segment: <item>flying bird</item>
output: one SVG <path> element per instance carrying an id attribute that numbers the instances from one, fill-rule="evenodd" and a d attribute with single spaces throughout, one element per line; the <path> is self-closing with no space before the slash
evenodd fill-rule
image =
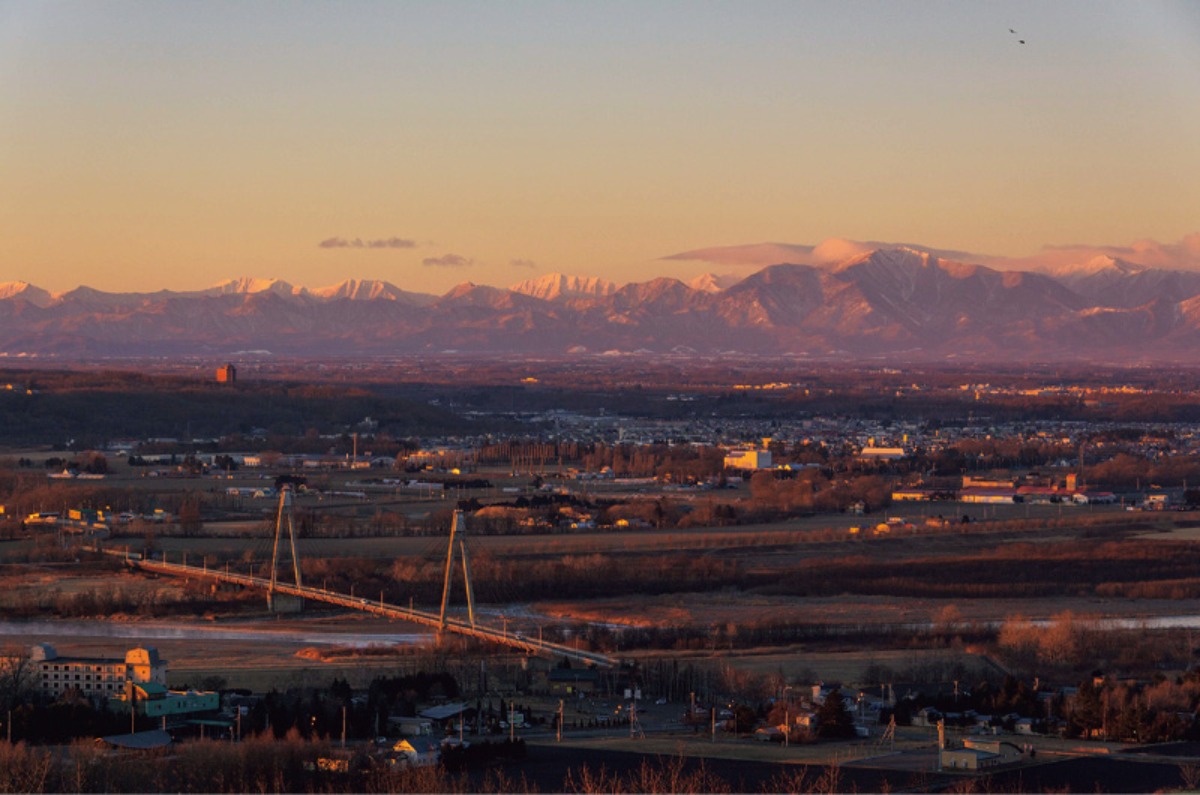
<path id="1" fill-rule="evenodd" d="M 1010 33 L 1010 34 L 1017 35 L 1017 33 L 1014 29 L 1010 28 L 1008 29 Z M 1027 42 L 1023 39 L 1018 39 L 1018 43 L 1023 45 Z"/>

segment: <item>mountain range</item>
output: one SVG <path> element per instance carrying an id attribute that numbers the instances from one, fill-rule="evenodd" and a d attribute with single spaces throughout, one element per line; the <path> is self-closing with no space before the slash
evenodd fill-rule
<path id="1" fill-rule="evenodd" d="M 769 265 L 742 278 L 705 275 L 687 283 L 666 277 L 620 286 L 602 279 L 549 274 L 505 289 L 464 283 L 439 296 L 404 290 L 387 282 L 352 280 L 321 289 L 301 288 L 280 280 L 236 279 L 205 290 L 181 292 L 111 293 L 83 287 L 57 295 L 23 282 L 0 283 L 0 355 L 78 357 L 187 355 L 236 356 L 239 352 L 264 351 L 287 356 L 347 356 L 427 352 L 566 354 L 634 353 L 787 355 L 825 359 L 998 362 L 1072 360 L 1124 364 L 1158 361 L 1195 361 L 1200 350 L 1200 272 L 1151 268 L 1105 255 L 1044 272 L 999 269 L 957 260 L 930 250 L 895 246 L 858 252 L 831 263 Z"/>

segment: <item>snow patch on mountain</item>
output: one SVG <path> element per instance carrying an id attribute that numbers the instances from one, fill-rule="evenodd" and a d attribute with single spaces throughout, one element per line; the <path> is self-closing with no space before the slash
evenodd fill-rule
<path id="1" fill-rule="evenodd" d="M 523 281 L 510 287 L 510 291 L 549 301 L 557 301 L 575 298 L 590 298 L 601 297 L 613 294 L 617 288 L 614 283 L 597 277 L 583 277 L 566 275 L 559 273 L 551 273 L 539 277 Z"/>
<path id="2" fill-rule="evenodd" d="M 51 304 L 55 298 L 47 291 L 23 281 L 0 282 L 0 300 L 21 299 L 33 305 L 40 307 L 45 307 Z"/>

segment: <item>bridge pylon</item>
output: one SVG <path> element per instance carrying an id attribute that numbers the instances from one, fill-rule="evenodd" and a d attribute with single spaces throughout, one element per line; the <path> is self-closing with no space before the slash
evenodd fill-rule
<path id="1" fill-rule="evenodd" d="M 296 588 L 302 587 L 300 566 L 293 515 L 293 492 L 290 484 L 286 484 L 281 488 L 279 505 L 276 520 L 272 555 L 270 565 L 270 578 L 267 594 L 268 608 L 274 612 L 299 612 L 303 607 L 303 597 L 276 592 L 276 586 L 279 581 L 279 548 L 284 525 L 286 524 L 294 579 Z"/>
<path id="2" fill-rule="evenodd" d="M 456 540 L 458 544 L 458 551 L 461 556 L 469 622 L 473 629 L 476 625 L 474 611 L 474 599 L 470 573 L 469 554 L 466 541 L 467 537 L 465 519 L 462 510 L 455 510 L 450 531 L 444 578 L 444 585 L 439 616 L 440 620 L 439 634 L 446 629 L 446 615 L 453 578 Z"/>

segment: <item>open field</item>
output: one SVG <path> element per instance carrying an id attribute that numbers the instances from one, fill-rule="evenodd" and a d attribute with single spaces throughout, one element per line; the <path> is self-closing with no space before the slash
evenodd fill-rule
<path id="1" fill-rule="evenodd" d="M 1191 546 L 1200 535 L 1190 514 L 1126 512 L 1115 506 L 907 503 L 867 516 L 825 514 L 754 525 L 676 529 L 634 529 L 469 535 L 478 611 L 488 622 L 506 621 L 515 632 L 562 628 L 591 640 L 590 624 L 624 655 L 668 655 L 704 666 L 726 665 L 752 674 L 861 682 L 869 668 L 902 672 L 929 663 L 981 672 L 992 664 L 963 647 L 907 650 L 905 636 L 938 628 L 946 645 L 956 634 L 977 635 L 1016 615 L 1041 621 L 1067 611 L 1086 618 L 1154 619 L 1200 617 L 1200 561 Z M 84 557 L 52 566 L 0 565 L 0 607 L 66 603 L 66 615 L 146 625 L 178 613 L 191 638 L 154 637 L 180 676 L 216 675 L 287 686 L 303 679 L 386 669 L 392 662 L 319 663 L 297 654 L 312 645 L 358 645 L 366 635 L 409 636 L 412 628 L 389 626 L 367 633 L 360 617 L 324 613 L 288 619 L 290 636 L 257 596 L 204 593 L 205 587 L 96 567 Z M 317 473 L 309 481 L 327 492 L 363 490 L 365 497 L 300 495 L 295 510 L 308 517 L 336 516 L 351 537 L 305 537 L 298 540 L 308 582 L 374 598 L 386 589 L 388 601 L 431 607 L 439 596 L 446 536 L 408 535 L 370 521 L 392 510 L 413 516 L 449 511 L 459 497 L 487 504 L 530 494 L 530 480 L 495 468 L 483 473 L 493 485 L 432 500 L 362 483 L 373 471 Z M 147 477 L 147 471 L 118 460 L 104 485 L 172 497 L 203 492 L 232 518 L 191 527 L 141 526 L 142 535 L 118 527 L 108 547 L 141 550 L 148 543 L 171 560 L 261 570 L 270 553 L 275 499 L 225 496 L 226 487 L 270 484 L 260 473 L 188 478 Z M 746 498 L 749 488 L 718 491 L 636 490 L 650 497 L 689 502 Z M 0 543 L 0 560 L 16 559 L 32 545 L 51 542 L 53 531 L 39 531 L 41 538 Z M 96 594 L 145 606 L 90 613 L 80 606 Z M 629 492 L 603 484 L 561 481 L 555 485 L 593 496 Z M 868 529 L 889 517 L 903 517 L 914 527 L 876 536 Z M 812 629 L 813 642 L 770 636 L 773 627 Z M 661 633 L 622 651 L 622 632 Z M 212 628 L 247 630 L 253 637 L 218 637 Z M 188 599 L 203 606 L 189 612 Z"/>

